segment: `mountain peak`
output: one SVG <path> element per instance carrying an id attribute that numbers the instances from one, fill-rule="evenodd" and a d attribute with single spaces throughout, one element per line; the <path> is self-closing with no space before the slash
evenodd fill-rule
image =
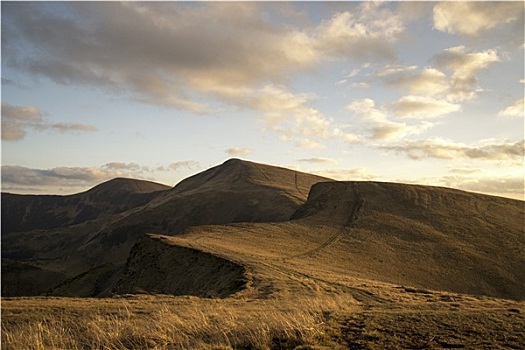
<path id="1" fill-rule="evenodd" d="M 184 180 L 175 186 L 173 192 L 180 193 L 189 190 L 206 190 L 211 189 L 215 190 L 219 189 L 230 190 L 232 189 L 239 190 L 246 187 L 259 186 L 278 188 L 295 192 L 299 196 L 306 198 L 312 184 L 321 181 L 331 180 L 319 176 L 295 171 L 281 167 L 264 164 L 243 160 L 236 158 L 231 158 L 218 165 Z"/>

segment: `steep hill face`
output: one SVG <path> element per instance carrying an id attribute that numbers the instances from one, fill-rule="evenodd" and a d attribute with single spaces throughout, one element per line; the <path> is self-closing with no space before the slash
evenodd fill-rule
<path id="1" fill-rule="evenodd" d="M 109 264 L 116 264 L 115 271 L 124 264 L 133 245 L 142 238 L 145 232 L 152 232 L 174 235 L 191 226 L 209 224 L 223 224 L 235 222 L 263 222 L 288 220 L 291 214 L 305 202 L 310 186 L 319 181 L 327 181 L 325 178 L 281 168 L 233 159 L 185 180 L 169 191 L 163 191 L 151 201 L 118 214 L 72 226 L 61 227 L 53 230 L 20 232 L 3 236 L 2 252 L 4 257 L 12 259 L 35 260 L 42 261 L 46 268 L 65 274 L 70 278 L 96 268 L 96 275 L 102 271 L 99 267 Z M 109 197 L 110 203 L 115 202 L 115 196 Z M 89 279 L 97 277 L 83 276 Z M 61 290 L 67 294 L 66 288 Z"/>
<path id="2" fill-rule="evenodd" d="M 168 191 L 171 187 L 149 181 L 121 178 L 117 178 L 101 184 L 85 192 L 67 196 L 45 195 L 21 195 L 6 193 L 2 193 L 2 232 L 6 233 L 42 229 L 50 229 L 77 224 L 94 219 L 107 217 L 145 204 L 157 197 L 164 191 Z"/>

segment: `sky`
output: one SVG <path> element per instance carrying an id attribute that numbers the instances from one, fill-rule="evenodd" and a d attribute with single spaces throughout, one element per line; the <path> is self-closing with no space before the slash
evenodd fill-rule
<path id="1" fill-rule="evenodd" d="M 280 166 L 342 180 L 388 181 L 448 187 L 524 200 L 524 2 L 55 2 L 1 2 L 2 152 L 2 192 L 45 194 L 68 194 L 80 192 L 115 177 L 129 177 L 155 181 L 172 186 L 187 177 L 234 158 Z"/>

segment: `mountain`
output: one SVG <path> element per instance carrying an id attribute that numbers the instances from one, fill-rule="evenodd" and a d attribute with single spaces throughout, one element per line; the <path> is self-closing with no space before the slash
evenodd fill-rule
<path id="1" fill-rule="evenodd" d="M 168 193 L 152 202 L 143 210 L 127 217 L 125 226 L 120 226 L 116 229 L 134 230 L 138 226 L 143 232 L 143 225 L 158 233 L 176 234 L 188 227 L 199 225 L 222 224 L 237 222 L 269 222 L 286 221 L 304 202 L 312 185 L 329 179 L 284 168 L 272 166 L 236 159 L 230 159 L 222 164 L 183 180 Z"/>
<path id="2" fill-rule="evenodd" d="M 2 256 L 7 259 L 24 261 L 53 272 L 64 274 L 69 278 L 78 277 L 91 280 L 99 278 L 100 271 L 105 271 L 104 278 L 117 278 L 132 246 L 142 238 L 145 232 L 153 232 L 175 235 L 194 225 L 221 224 L 236 222 L 255 222 L 286 221 L 306 200 L 309 189 L 314 183 L 328 179 L 313 175 L 276 167 L 235 159 L 231 159 L 222 164 L 186 179 L 170 190 L 160 192 L 148 202 L 125 211 L 98 219 L 47 230 L 36 230 L 6 234 L 2 238 Z M 116 196 L 103 196 L 106 206 L 119 205 Z M 50 283 L 48 289 L 56 287 Z M 93 269 L 93 274 L 86 273 Z"/>
<path id="3" fill-rule="evenodd" d="M 419 290 L 429 289 L 521 300 L 525 299 L 525 238 L 523 227 L 525 217 L 524 202 L 515 200 L 438 187 L 376 182 L 340 182 L 283 168 L 232 159 L 184 180 L 172 189 L 160 192 L 147 203 L 116 214 L 70 226 L 52 229 L 9 233 L 2 236 L 2 257 L 9 260 L 2 277 L 3 282 L 17 281 L 9 291 L 13 295 L 27 295 L 22 279 L 34 275 L 35 268 L 52 277 L 47 281 L 32 281 L 31 291 L 49 291 L 55 295 L 82 296 L 108 296 L 114 293 L 153 292 L 207 296 L 226 296 L 244 289 L 255 295 L 270 295 L 275 291 L 294 293 L 296 282 L 306 278 L 334 288 L 357 281 L 372 281 L 410 286 Z M 112 195 L 106 205 L 110 206 L 115 199 Z M 17 278 L 17 270 L 26 272 Z M 158 234 L 145 238 L 144 233 Z"/>
<path id="4" fill-rule="evenodd" d="M 83 193 L 63 196 L 53 195 L 22 195 L 7 193 L 2 193 L 1 197 L 2 203 L 2 233 L 17 232 L 42 229 L 49 229 L 78 224 L 83 222 L 108 216 L 126 211 L 132 208 L 144 205 L 152 200 L 164 191 L 168 190 L 172 187 L 148 181 L 123 178 L 115 178 L 99 185 Z"/>
<path id="5" fill-rule="evenodd" d="M 370 298 L 344 284 L 355 285 L 356 281 L 375 281 L 405 286 L 408 291 L 426 291 L 431 290 L 521 300 L 525 300 L 525 241 L 523 225 L 525 217 L 524 205 L 522 201 L 465 192 L 448 188 L 377 182 L 337 182 L 333 181 L 314 184 L 307 201 L 291 215 L 291 220 L 282 222 L 195 226 L 185 230 L 183 234 L 171 237 L 151 236 L 149 245 L 141 242 L 143 253 L 154 248 L 162 252 L 159 241 L 165 243 L 166 254 L 175 250 L 189 249 L 202 254 L 192 257 L 192 263 L 179 276 L 207 276 L 212 274 L 223 276 L 217 269 L 221 264 L 205 264 L 213 256 L 245 267 L 251 277 L 246 284 L 251 286 L 251 295 L 292 294 L 298 287 L 294 281 L 306 278 L 333 288 L 342 288 L 353 293 L 356 298 Z M 161 254 L 136 254 L 129 257 L 120 285 L 134 286 L 135 290 L 156 290 L 155 286 L 136 273 L 138 266 L 164 266 L 156 257 Z M 224 276 L 223 281 L 230 281 L 229 290 L 235 290 L 237 280 Z M 201 266 L 209 266 L 209 270 L 203 271 Z M 202 295 L 194 291 L 188 294 Z"/>
<path id="6" fill-rule="evenodd" d="M 54 344 L 62 348 L 81 348 L 88 343 L 101 347 L 156 348 L 160 347 L 203 348 L 217 347 L 256 348 L 382 349 L 521 348 L 525 337 L 525 202 L 440 187 L 364 181 L 335 181 L 282 168 L 238 160 L 231 160 L 184 180 L 172 189 L 161 191 L 146 204 L 115 214 L 59 228 L 2 233 L 2 296 L 45 295 L 52 297 L 2 299 L 2 325 L 6 333 L 5 345 L 17 338 L 14 348 L 29 348 L 35 344 Z M 107 196 L 108 208 L 115 196 Z M 104 297 L 97 300 L 80 297 Z"/>

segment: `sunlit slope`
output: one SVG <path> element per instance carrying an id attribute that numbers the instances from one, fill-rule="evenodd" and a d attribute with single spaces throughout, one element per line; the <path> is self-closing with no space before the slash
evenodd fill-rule
<path id="1" fill-rule="evenodd" d="M 248 224 L 196 227 L 187 230 L 186 234 L 171 238 L 179 244 L 242 261 L 248 265 L 266 269 L 270 266 L 278 271 L 292 270 L 320 280 L 336 283 L 358 279 L 367 279 L 424 288 L 515 299 L 525 299 L 525 240 L 523 231 L 524 207 L 521 201 L 469 193 L 445 188 L 385 183 L 361 182 L 328 182 L 314 185 L 308 200 L 293 216 L 294 220 L 283 223 Z"/>

